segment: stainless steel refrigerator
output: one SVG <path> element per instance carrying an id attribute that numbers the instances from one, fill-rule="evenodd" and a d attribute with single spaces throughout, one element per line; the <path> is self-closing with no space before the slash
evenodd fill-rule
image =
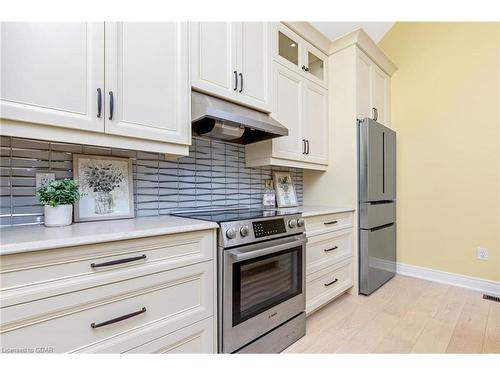
<path id="1" fill-rule="evenodd" d="M 359 203 L 359 293 L 369 295 L 393 277 L 396 272 L 396 133 L 390 129 L 369 118 L 358 121 Z"/>

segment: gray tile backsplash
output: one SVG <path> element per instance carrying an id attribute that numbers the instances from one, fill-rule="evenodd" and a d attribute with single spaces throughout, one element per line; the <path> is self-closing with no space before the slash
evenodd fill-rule
<path id="1" fill-rule="evenodd" d="M 76 144 L 49 142 L 28 139 L 0 136 L 0 225 L 19 225 L 43 222 L 43 207 L 39 204 L 35 190 L 35 174 L 41 172 L 54 172 L 57 178 L 72 178 L 72 153 L 108 155 L 133 158 L 135 216 L 152 216 L 168 214 L 175 209 L 201 209 L 205 207 L 245 206 L 260 207 L 262 200 L 263 180 L 271 178 L 272 170 L 287 170 L 291 171 L 299 202 L 303 200 L 303 175 L 301 169 L 280 167 L 245 168 L 245 146 L 200 138 L 193 138 L 189 156 L 172 161 L 168 161 L 160 154 L 118 149 L 96 147 Z"/>

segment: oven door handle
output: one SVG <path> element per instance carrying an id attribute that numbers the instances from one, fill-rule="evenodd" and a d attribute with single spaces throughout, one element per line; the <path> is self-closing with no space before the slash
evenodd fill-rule
<path id="1" fill-rule="evenodd" d="M 307 238 L 301 238 L 301 239 L 269 247 L 265 247 L 261 249 L 249 251 L 232 250 L 228 250 L 227 252 L 235 262 L 239 262 L 278 252 L 284 250 L 304 245 L 307 241 Z"/>

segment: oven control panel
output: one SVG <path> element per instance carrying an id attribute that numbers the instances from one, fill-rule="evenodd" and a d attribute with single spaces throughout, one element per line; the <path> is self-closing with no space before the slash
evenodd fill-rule
<path id="1" fill-rule="evenodd" d="M 247 220 L 220 223 L 220 229 L 218 238 L 219 246 L 226 248 L 248 244 L 264 240 L 277 238 L 279 237 L 302 233 L 305 231 L 304 220 L 300 214 L 287 215 L 271 218 L 262 218 Z"/>
<path id="2" fill-rule="evenodd" d="M 253 227 L 254 233 L 255 238 L 259 238 L 268 236 L 273 235 L 286 233 L 285 219 L 281 218 L 265 220 L 254 222 L 252 223 Z"/>

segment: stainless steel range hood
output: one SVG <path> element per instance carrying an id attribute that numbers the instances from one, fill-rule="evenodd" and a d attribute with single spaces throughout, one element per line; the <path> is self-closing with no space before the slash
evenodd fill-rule
<path id="1" fill-rule="evenodd" d="M 242 144 L 248 144 L 281 136 L 288 136 L 288 129 L 272 118 L 268 114 L 233 103 L 201 93 L 192 91 L 192 127 L 194 135 L 204 136 Z"/>

